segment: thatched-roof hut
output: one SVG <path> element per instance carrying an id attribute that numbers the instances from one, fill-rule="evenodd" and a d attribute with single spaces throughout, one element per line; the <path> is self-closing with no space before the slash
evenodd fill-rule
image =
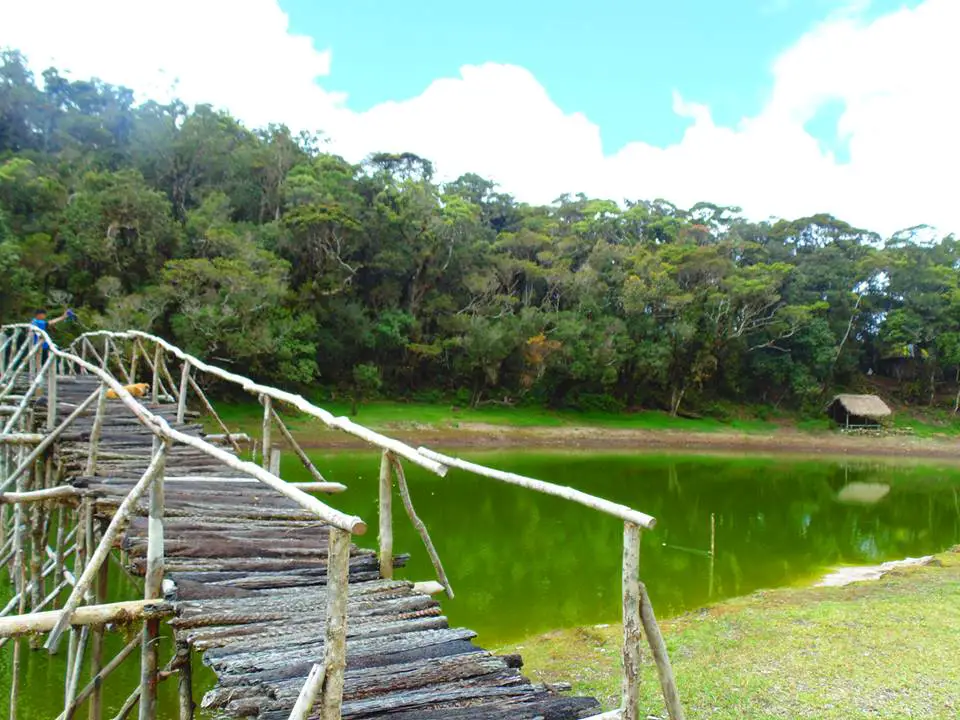
<path id="1" fill-rule="evenodd" d="M 890 416 L 893 412 L 877 395 L 840 394 L 833 399 L 827 408 L 828 414 L 839 424 L 846 428 L 870 428 L 879 426 L 882 419 Z"/>

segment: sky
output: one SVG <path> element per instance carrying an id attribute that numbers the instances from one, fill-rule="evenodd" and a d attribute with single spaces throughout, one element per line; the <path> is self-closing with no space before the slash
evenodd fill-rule
<path id="1" fill-rule="evenodd" d="M 622 0 L 456 3 L 427 0 L 83 0 L 0 0 L 0 45 L 23 50 L 37 73 L 52 64 L 76 78 L 96 77 L 133 88 L 139 97 L 209 103 L 227 109 L 253 128 L 271 122 L 324 133 L 329 149 L 356 163 L 373 151 L 414 152 L 434 161 L 440 181 L 475 171 L 526 202 L 547 204 L 566 192 L 618 200 L 663 198 L 686 208 L 699 200 L 738 206 L 751 218 L 798 217 L 823 211 L 884 234 L 925 222 L 945 233 L 960 231 L 960 87 L 955 37 L 960 26 L 960 0 Z"/>

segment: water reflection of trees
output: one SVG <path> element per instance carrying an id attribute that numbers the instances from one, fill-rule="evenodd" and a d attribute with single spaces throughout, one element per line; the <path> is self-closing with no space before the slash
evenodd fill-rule
<path id="1" fill-rule="evenodd" d="M 714 564 L 714 599 L 809 578 L 833 564 L 873 562 L 934 551 L 960 541 L 960 514 L 956 497 L 960 474 L 944 469 L 765 460 L 639 458 L 623 455 L 540 454 L 526 453 L 489 457 L 500 467 L 576 487 L 641 509 L 658 517 L 658 530 L 644 535 L 640 567 L 659 613 L 677 612 L 709 602 L 710 514 L 715 515 L 717 552 Z M 444 480 L 411 471 L 413 498 L 446 564 L 458 598 L 443 605 L 454 621 L 505 639 L 555 627 L 615 620 L 619 616 L 621 525 L 616 521 L 570 503 L 452 471 Z M 354 479 L 357 457 L 333 458 L 330 476 L 351 486 L 335 503 L 370 519 L 376 518 L 375 456 L 364 456 L 365 477 Z M 433 575 L 415 532 L 397 515 L 395 547 L 413 553 L 407 576 L 420 580 Z M 851 482 L 890 484 L 890 493 L 874 505 L 849 505 L 837 501 L 838 491 Z M 372 548 L 376 541 L 373 535 L 363 541 Z"/>

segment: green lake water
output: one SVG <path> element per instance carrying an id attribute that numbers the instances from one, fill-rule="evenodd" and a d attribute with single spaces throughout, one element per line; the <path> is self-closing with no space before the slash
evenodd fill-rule
<path id="1" fill-rule="evenodd" d="M 679 457 L 584 452 L 514 452 L 464 452 L 466 459 L 580 489 L 655 515 L 658 529 L 644 533 L 640 569 L 658 615 L 665 617 L 758 589 L 812 582 L 835 565 L 868 564 L 937 552 L 960 542 L 960 469 L 951 466 L 773 458 Z M 455 470 L 442 479 L 406 464 L 413 501 L 441 556 L 457 598 L 440 602 L 452 625 L 474 628 L 480 644 L 491 649 L 533 634 L 569 626 L 616 622 L 620 613 L 621 522 L 575 504 Z M 346 483 L 347 493 L 322 499 L 367 521 L 371 531 L 355 540 L 362 546 L 376 548 L 378 453 L 313 451 L 310 456 L 329 480 Z M 20 718 L 52 718 L 62 709 L 63 656 L 51 660 L 43 652 L 26 651 Z M 433 568 L 397 497 L 394 502 L 395 552 L 411 554 L 399 576 L 417 581 L 434 579 Z M 105 717 L 110 717 L 138 682 L 137 654 L 106 683 Z M 10 645 L 0 651 L 0 718 L 8 715 Z M 137 585 L 112 572 L 114 599 L 137 597 Z M 311 480 L 293 456 L 284 457 L 281 474 L 288 480 Z M 162 685 L 161 705 L 166 719 L 175 717 L 175 682 Z M 211 681 L 210 672 L 198 668 L 196 700 Z M 0 580 L 0 601 L 10 597 L 5 575 Z M 709 558 L 712 515 L 715 531 L 715 558 Z M 122 646 L 122 638 L 113 637 L 107 655 Z M 170 655 L 169 637 L 161 652 L 162 662 Z"/>

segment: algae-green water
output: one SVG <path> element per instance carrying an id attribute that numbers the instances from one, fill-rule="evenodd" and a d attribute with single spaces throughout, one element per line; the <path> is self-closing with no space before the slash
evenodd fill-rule
<path id="1" fill-rule="evenodd" d="M 810 583 L 836 565 L 876 563 L 937 552 L 960 542 L 960 468 L 930 464 L 693 456 L 675 457 L 589 452 L 470 452 L 462 453 L 467 459 L 579 489 L 655 515 L 658 528 L 642 535 L 641 572 L 658 615 L 666 617 L 761 588 Z M 564 627 L 615 622 L 619 619 L 622 523 L 588 508 L 454 469 L 442 479 L 405 463 L 412 499 L 437 548 L 457 597 L 440 601 L 451 624 L 475 629 L 480 644 L 492 649 L 530 635 Z M 322 500 L 367 520 L 369 532 L 355 540 L 362 546 L 376 548 L 379 455 L 374 452 L 311 451 L 310 455 L 328 480 L 345 483 L 348 491 Z M 64 653 L 51 660 L 44 652 L 25 650 L 19 718 L 53 718 L 62 710 Z M 433 568 L 397 496 L 394 501 L 395 553 L 410 553 L 409 563 L 397 575 L 417 581 L 435 579 Z M 138 683 L 138 651 L 105 684 L 105 717 L 111 717 Z M 0 717 L 7 717 L 11 651 L 9 644 L 0 651 Z M 140 583 L 124 579 L 112 565 L 112 600 L 138 597 Z M 176 717 L 175 680 L 161 685 L 161 718 Z M 294 456 L 285 454 L 281 473 L 287 480 L 312 480 Z M 195 700 L 210 686 L 211 673 L 197 669 Z M 107 659 L 122 646 L 123 637 L 109 638 Z M 0 579 L 0 601 L 11 597 L 5 572 Z M 161 663 L 170 656 L 169 634 L 162 642 Z M 709 556 L 713 516 L 715 556 Z"/>

